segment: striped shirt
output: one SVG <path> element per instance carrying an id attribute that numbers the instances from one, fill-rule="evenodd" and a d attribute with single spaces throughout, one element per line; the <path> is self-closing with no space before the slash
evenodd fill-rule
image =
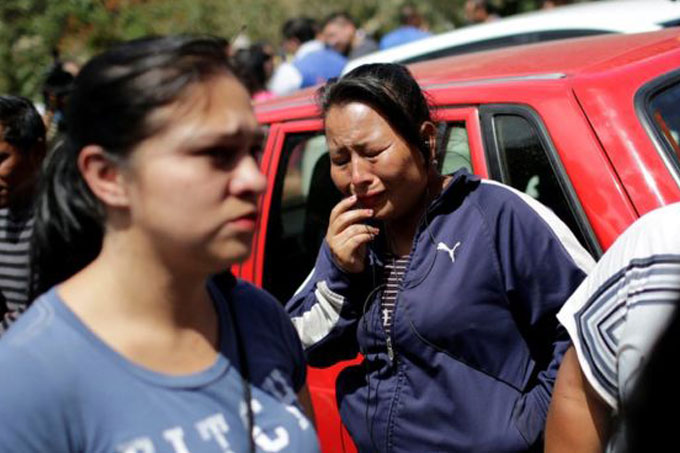
<path id="1" fill-rule="evenodd" d="M 558 314 L 558 318 L 568 331 L 574 344 L 580 365 L 589 383 L 614 410 L 618 410 L 621 402 L 629 396 L 639 372 L 655 342 L 670 320 L 680 297 L 680 202 L 650 212 L 637 221 L 615 242 L 601 259 L 593 271 L 569 299 Z"/>
<path id="2" fill-rule="evenodd" d="M 31 209 L 16 210 L 6 207 L 0 209 L 0 313 L 3 313 L 0 329 L 0 335 L 18 315 L 25 310 L 28 302 L 29 262 L 29 248 L 33 230 L 34 220 Z"/>
<path id="3" fill-rule="evenodd" d="M 390 335 L 393 321 L 393 315 L 395 308 L 397 295 L 410 259 L 410 255 L 398 257 L 390 254 L 386 256 L 385 263 L 386 263 L 382 273 L 382 279 L 381 283 L 386 286 L 381 295 L 381 311 L 383 326 L 388 336 Z"/>

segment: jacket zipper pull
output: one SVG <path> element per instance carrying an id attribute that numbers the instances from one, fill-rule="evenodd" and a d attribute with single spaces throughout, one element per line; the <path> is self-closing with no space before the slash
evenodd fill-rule
<path id="1" fill-rule="evenodd" d="M 390 364 L 393 364 L 395 356 L 394 350 L 391 337 L 387 335 L 386 340 L 386 342 L 388 357 L 390 361 Z"/>

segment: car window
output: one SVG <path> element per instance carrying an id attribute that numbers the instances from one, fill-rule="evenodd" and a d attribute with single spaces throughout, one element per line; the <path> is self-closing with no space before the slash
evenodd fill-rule
<path id="1" fill-rule="evenodd" d="M 400 63 L 407 64 L 468 53 L 490 50 L 552 40 L 589 36 L 603 34 L 612 32 L 604 30 L 580 29 L 570 29 L 566 30 L 549 30 L 523 33 L 477 41 L 444 48 L 404 59 Z"/>
<path id="2" fill-rule="evenodd" d="M 282 302 L 288 300 L 313 267 L 321 243 L 325 235 L 331 209 L 342 197 L 330 179 L 330 161 L 326 146 L 325 137 L 319 132 L 287 134 L 283 145 L 270 207 L 268 220 L 263 279 L 263 286 Z"/>
<path id="3" fill-rule="evenodd" d="M 541 139 L 540 132 L 535 125 L 523 116 L 514 114 L 496 114 L 492 116 L 494 136 L 499 159 L 503 168 L 500 173 L 503 182 L 532 197 L 548 207 L 569 227 L 583 245 L 595 252 L 590 241 L 586 240 L 583 226 L 579 221 L 575 211 L 576 201 L 566 192 L 557 175 L 557 171 L 550 159 L 548 152 Z"/>
<path id="4" fill-rule="evenodd" d="M 470 150 L 465 122 L 453 122 L 451 123 L 441 123 L 439 127 L 439 149 L 438 153 L 439 169 L 442 174 L 449 174 L 461 168 L 466 168 L 469 172 L 473 172 L 471 161 Z"/>
<path id="5" fill-rule="evenodd" d="M 651 97 L 648 107 L 648 113 L 653 126 L 656 130 L 659 136 L 663 137 L 668 149 L 672 150 L 672 154 L 677 163 L 680 163 L 680 83 L 675 84 L 660 91 Z"/>

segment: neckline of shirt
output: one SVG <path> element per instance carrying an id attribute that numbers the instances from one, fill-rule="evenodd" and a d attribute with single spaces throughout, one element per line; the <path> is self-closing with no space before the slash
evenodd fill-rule
<path id="1" fill-rule="evenodd" d="M 52 287 L 45 296 L 54 308 L 56 313 L 72 328 L 86 340 L 87 344 L 110 361 L 136 377 L 155 385 L 170 388 L 195 388 L 204 387 L 221 378 L 231 367 L 231 362 L 223 355 L 224 345 L 223 334 L 220 332 L 220 346 L 217 357 L 214 363 L 203 370 L 192 373 L 177 375 L 158 372 L 130 360 L 115 350 L 95 333 L 67 306 L 57 291 L 57 287 Z M 221 304 L 215 303 L 220 321 L 220 331 L 223 324 L 222 320 L 223 316 Z"/>

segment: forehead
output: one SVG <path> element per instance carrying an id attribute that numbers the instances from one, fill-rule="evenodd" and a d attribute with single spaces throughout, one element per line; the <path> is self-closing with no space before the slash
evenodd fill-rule
<path id="1" fill-rule="evenodd" d="M 379 113 L 367 104 L 356 102 L 349 103 L 332 106 L 329 110 L 326 116 L 325 123 L 326 135 L 329 143 L 343 143 L 347 144 L 367 142 L 385 137 L 391 137 L 396 135 L 394 131 L 386 119 Z"/>
<path id="2" fill-rule="evenodd" d="M 338 19 L 339 20 L 332 21 L 326 24 L 324 28 L 324 33 L 345 33 L 351 30 L 352 27 L 350 23 L 346 21 Z"/>
<path id="3" fill-rule="evenodd" d="M 234 77 L 227 75 L 221 75 L 189 86 L 176 101 L 155 111 L 149 116 L 148 120 L 152 128 L 157 130 L 156 134 L 164 134 L 169 135 L 176 139 L 188 138 L 192 136 L 209 135 L 245 135 L 253 134 L 258 128 L 257 122 L 252 109 L 249 95 L 240 83 Z"/>
<path id="4" fill-rule="evenodd" d="M 341 26 L 342 25 L 336 22 L 330 22 L 328 23 L 327 23 L 323 30 L 324 33 L 336 33 L 340 30 Z"/>

